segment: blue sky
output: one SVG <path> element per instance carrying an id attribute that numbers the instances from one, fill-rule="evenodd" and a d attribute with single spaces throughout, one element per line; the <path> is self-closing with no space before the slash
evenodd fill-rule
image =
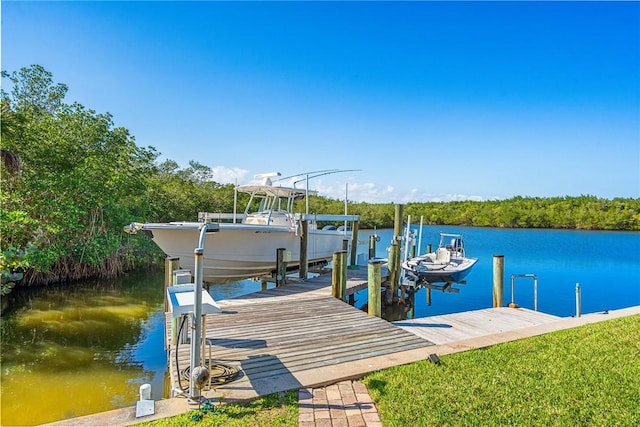
<path id="1" fill-rule="evenodd" d="M 129 129 L 140 146 L 155 146 L 163 159 L 173 159 L 185 168 L 191 159 L 213 168 L 219 182 L 248 183 L 256 173 L 279 171 L 284 175 L 327 169 L 360 169 L 315 179 L 313 187 L 329 197 L 343 198 L 347 182 L 349 199 L 374 203 L 469 199 L 478 200 L 501 199 L 517 196 L 557 196 L 640 197 L 640 2 L 98 2 L 2 2 L 2 70 L 12 71 L 37 63 L 53 73 L 54 80 L 69 85 L 67 102 L 76 101 L 98 112 L 113 114 L 115 124 Z"/>

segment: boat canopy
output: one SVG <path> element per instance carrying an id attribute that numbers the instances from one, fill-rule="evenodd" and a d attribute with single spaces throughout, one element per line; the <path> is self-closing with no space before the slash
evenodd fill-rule
<path id="1" fill-rule="evenodd" d="M 284 187 L 265 185 L 244 185 L 236 187 L 237 191 L 254 195 L 261 195 L 279 198 L 292 198 L 296 200 L 302 200 L 307 194 L 312 195 L 316 195 L 317 191 L 313 190 L 309 190 L 291 187 Z"/>

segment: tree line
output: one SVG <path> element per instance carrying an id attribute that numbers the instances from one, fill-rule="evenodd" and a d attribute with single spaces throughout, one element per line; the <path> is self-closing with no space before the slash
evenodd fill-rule
<path id="1" fill-rule="evenodd" d="M 131 269 L 158 264 L 165 257 L 152 242 L 142 236 L 131 236 L 123 233 L 123 226 L 132 222 L 163 222 L 175 220 L 197 220 L 198 211 L 229 212 L 233 209 L 234 186 L 213 181 L 211 168 L 194 161 L 182 168 L 173 160 L 158 162 L 159 152 L 153 147 L 139 147 L 127 129 L 116 125 L 111 114 L 96 112 L 77 103 L 65 103 L 67 86 L 53 81 L 53 75 L 41 66 L 33 65 L 10 73 L 3 71 L 2 78 L 10 83 L 10 91 L 1 90 L 0 241 L 1 294 L 6 295 L 15 284 L 26 286 L 65 282 L 97 276 L 114 276 Z M 404 214 L 423 219 L 425 224 L 444 224 L 487 227 L 558 228 L 593 230 L 640 230 L 640 199 L 626 198 L 605 199 L 585 195 L 577 197 L 516 197 L 508 200 L 411 203 L 405 205 Z M 348 202 L 349 213 L 361 215 L 360 228 L 393 228 L 395 208 L 393 203 Z M 314 196 L 310 201 L 310 212 L 342 214 L 345 201 Z"/>

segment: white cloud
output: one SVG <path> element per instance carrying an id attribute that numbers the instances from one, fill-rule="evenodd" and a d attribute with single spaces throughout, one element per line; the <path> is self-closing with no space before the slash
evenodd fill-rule
<path id="1" fill-rule="evenodd" d="M 230 168 L 223 166 L 215 166 L 211 167 L 212 177 L 213 181 L 223 184 L 237 184 L 239 185 L 247 182 L 249 171 L 244 169 L 238 168 Z"/>
<path id="2" fill-rule="evenodd" d="M 332 184 L 319 182 L 315 189 L 319 190 L 319 194 L 331 198 L 343 200 L 345 197 L 345 188 L 348 192 L 348 199 L 353 202 L 382 203 L 399 203 L 424 202 L 441 202 L 470 200 L 477 201 L 484 201 L 483 196 L 460 194 L 430 194 L 414 189 L 407 191 L 400 190 L 390 185 L 377 186 L 379 185 L 369 182 L 362 183 L 354 182 L 349 182 L 347 188 L 342 184 Z"/>
<path id="3" fill-rule="evenodd" d="M 349 201 L 356 202 L 365 202 L 374 204 L 381 203 L 441 202 L 473 200 L 474 201 L 481 201 L 485 200 L 482 196 L 461 194 L 432 194 L 421 191 L 415 188 L 407 191 L 400 190 L 390 185 L 380 185 L 370 182 L 344 182 L 336 181 L 330 182 L 320 179 L 312 179 L 310 183 L 310 190 L 317 190 L 319 195 L 343 201 L 346 193 Z M 235 184 L 240 185 L 259 182 L 254 179 L 254 174 L 245 169 L 235 167 L 215 166 L 211 168 L 214 181 L 223 184 Z M 278 185 L 293 186 L 294 182 L 304 178 L 304 176 L 290 178 L 277 182 Z M 304 188 L 304 182 L 297 182 L 296 187 Z"/>

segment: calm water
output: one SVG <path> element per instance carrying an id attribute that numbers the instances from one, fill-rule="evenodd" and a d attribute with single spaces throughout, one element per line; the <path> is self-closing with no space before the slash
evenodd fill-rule
<path id="1" fill-rule="evenodd" d="M 589 313 L 640 305 L 640 233 L 617 232 L 510 229 L 493 229 L 468 227 L 424 226 L 422 234 L 422 253 L 430 242 L 433 248 L 438 246 L 440 232 L 463 233 L 467 256 L 480 259 L 466 278 L 467 285 L 454 285 L 461 290 L 458 294 L 431 290 L 431 305 L 427 305 L 427 292 L 424 288 L 415 295 L 414 316 L 407 317 L 423 317 L 492 307 L 493 265 L 493 255 L 504 255 L 504 293 L 505 305 L 511 301 L 511 274 L 535 274 L 538 280 L 538 310 L 558 316 L 576 315 L 576 283 L 580 284 L 582 295 L 582 313 Z M 516 278 L 514 301 L 522 307 L 534 309 L 534 288 L 532 279 Z M 382 238 L 376 247 L 376 257 L 388 257 L 387 248 L 393 234 L 392 230 L 377 231 Z M 356 307 L 362 307 L 366 302 L 366 290 L 357 294 Z M 359 240 L 368 242 L 369 231 L 360 232 Z M 367 246 L 358 247 L 360 252 L 366 252 Z"/>
<path id="2" fill-rule="evenodd" d="M 2 319 L 1 425 L 33 425 L 133 405 L 139 396 L 139 386 L 144 383 L 152 384 L 152 397 L 157 400 L 165 396 L 167 380 L 163 317 L 163 274 L 136 274 L 117 280 L 79 284 L 70 288 L 11 293 L 15 302 Z M 538 278 L 538 307 L 540 311 L 562 316 L 575 315 L 575 284 L 581 284 L 583 313 L 640 305 L 640 233 L 486 229 L 485 228 L 423 227 L 422 246 L 438 244 L 439 232 L 460 232 L 464 235 L 467 254 L 480 259 L 457 294 L 432 291 L 429 306 L 425 289 L 417 293 L 413 310 L 404 316 L 421 317 L 490 307 L 492 303 L 492 258 L 495 253 L 505 256 L 505 304 L 511 300 L 510 275 L 515 274 L 535 274 Z M 260 290 L 260 283 L 250 280 L 212 287 L 212 296 L 218 300 Z M 517 279 L 515 301 L 523 307 L 533 308 L 533 282 L 529 279 Z M 377 245 L 377 257 L 384 257 L 392 235 L 392 230 L 378 230 L 381 240 Z M 361 231 L 358 253 L 368 253 L 368 231 Z M 356 294 L 356 307 L 366 305 L 366 291 Z"/>

